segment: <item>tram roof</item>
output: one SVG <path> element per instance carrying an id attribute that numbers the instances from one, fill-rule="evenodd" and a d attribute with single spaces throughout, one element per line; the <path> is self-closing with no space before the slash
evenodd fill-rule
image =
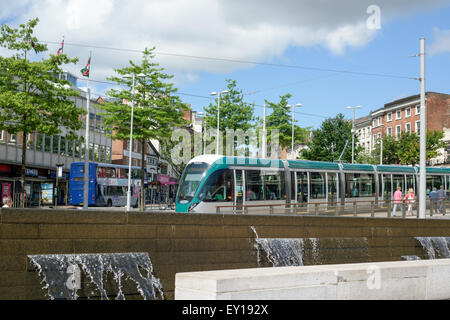
<path id="1" fill-rule="evenodd" d="M 426 173 L 429 174 L 435 173 L 438 174 L 450 174 L 450 168 L 436 167 L 427 167 L 426 169 Z M 420 171 L 420 167 L 417 167 L 418 171 L 419 173 Z"/>
<path id="2" fill-rule="evenodd" d="M 406 166 L 388 165 L 377 165 L 377 171 L 380 172 L 385 172 L 390 173 L 394 172 L 407 173 L 415 173 L 415 168 L 410 166 Z"/>
<path id="3" fill-rule="evenodd" d="M 284 166 L 282 160 L 276 159 L 255 158 L 237 157 L 230 157 L 226 156 L 222 158 L 215 161 L 215 164 L 220 164 L 236 166 L 260 167 L 271 168 L 283 168 Z"/>
<path id="4" fill-rule="evenodd" d="M 370 172 L 374 172 L 374 168 L 372 165 L 366 164 L 354 164 L 344 163 L 342 164 L 344 172 L 345 171 L 361 171 Z"/>
<path id="5" fill-rule="evenodd" d="M 289 166 L 292 169 L 309 169 L 330 170 L 334 170 L 338 171 L 340 169 L 338 163 L 328 162 L 315 161 L 301 160 L 288 160 Z"/>

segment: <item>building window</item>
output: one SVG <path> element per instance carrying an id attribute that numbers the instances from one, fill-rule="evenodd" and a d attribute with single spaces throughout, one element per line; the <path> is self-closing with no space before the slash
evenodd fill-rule
<path id="1" fill-rule="evenodd" d="M 387 130 L 387 134 L 388 136 L 392 136 L 392 127 L 388 127 Z"/>
<path id="2" fill-rule="evenodd" d="M 17 140 L 17 135 L 15 134 L 10 134 L 9 137 L 9 143 L 11 144 L 15 144 Z"/>
<path id="3" fill-rule="evenodd" d="M 411 133 L 411 124 L 410 123 L 406 123 L 405 126 L 405 131 L 409 133 Z"/>
<path id="4" fill-rule="evenodd" d="M 401 132 L 401 125 L 397 125 L 396 128 L 396 135 L 397 137 L 400 136 Z"/>
<path id="5" fill-rule="evenodd" d="M 381 125 L 382 123 L 382 117 L 379 117 L 378 120 L 378 125 Z"/>
<path id="6" fill-rule="evenodd" d="M 376 124 L 376 119 L 374 119 L 373 122 L 373 127 L 374 127 L 378 126 Z"/>
<path id="7" fill-rule="evenodd" d="M 373 144 L 374 146 L 377 142 L 377 136 L 375 133 L 373 136 Z"/>
<path id="8" fill-rule="evenodd" d="M 415 121 L 415 132 L 418 134 L 420 134 L 420 119 L 419 121 Z"/>
<path id="9" fill-rule="evenodd" d="M 2 133 L 5 131 L 0 130 L 0 141 L 3 141 L 4 137 L 3 139 L 4 134 Z"/>
<path id="10" fill-rule="evenodd" d="M 401 110 L 397 110 L 399 111 L 396 111 L 396 120 L 401 119 Z"/>
<path id="11" fill-rule="evenodd" d="M 416 105 L 415 110 L 415 114 L 418 115 L 420 114 L 420 105 Z"/>
<path id="12" fill-rule="evenodd" d="M 389 112 L 387 115 L 387 120 L 388 122 L 392 121 L 392 112 Z"/>
<path id="13" fill-rule="evenodd" d="M 405 109 L 405 117 L 410 117 L 411 115 L 411 108 L 409 107 Z"/>

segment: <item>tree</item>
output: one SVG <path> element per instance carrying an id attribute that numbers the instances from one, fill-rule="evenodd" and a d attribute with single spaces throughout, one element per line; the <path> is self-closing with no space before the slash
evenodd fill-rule
<path id="1" fill-rule="evenodd" d="M 286 94 L 280 97 L 280 101 L 277 103 L 273 103 L 266 100 L 267 107 L 273 110 L 271 114 L 266 117 L 266 129 L 269 134 L 273 130 L 278 130 L 279 134 L 278 139 L 279 139 L 279 143 L 282 149 L 286 148 L 291 147 L 292 143 L 292 111 L 291 107 L 288 107 L 288 101 L 291 96 L 290 94 Z M 294 124 L 294 143 L 303 143 L 307 141 L 309 131 Z M 269 142 L 271 139 L 270 134 L 268 138 Z"/>
<path id="2" fill-rule="evenodd" d="M 301 157 L 308 160 L 325 161 L 334 161 L 338 160 L 344 148 L 347 141 L 349 141 L 346 149 L 342 157 L 341 161 L 351 162 L 352 154 L 352 148 L 351 144 L 352 136 L 351 132 L 352 128 L 352 123 L 349 121 L 344 119 L 344 115 L 340 113 L 334 118 L 329 118 L 324 121 L 319 129 L 313 131 L 313 139 L 307 144 L 307 148 L 303 149 L 301 153 Z M 357 145 L 358 139 L 355 134 L 355 148 L 354 153 L 356 158 L 363 147 Z"/>
<path id="3" fill-rule="evenodd" d="M 37 38 L 33 36 L 33 30 L 40 20 L 36 18 L 16 28 L 12 28 L 4 24 L 1 28 L 0 46 L 10 50 L 14 53 L 9 57 L 0 57 L 0 130 L 5 130 L 12 134 L 23 133 L 22 146 L 21 173 L 21 192 L 24 194 L 25 172 L 27 145 L 27 135 L 36 132 L 51 135 L 60 134 L 62 126 L 67 130 L 69 138 L 74 138 L 76 130 L 80 129 L 82 125 L 80 118 L 83 113 L 81 109 L 77 108 L 72 98 L 79 95 L 78 91 L 72 89 L 69 82 L 58 77 L 63 72 L 61 65 L 78 62 L 78 58 L 70 59 L 65 53 L 57 56 L 52 54 L 47 58 L 40 61 L 30 61 L 28 56 L 32 50 L 36 53 L 46 52 L 48 47 L 39 43 Z"/>
<path id="4" fill-rule="evenodd" d="M 123 90 L 111 89 L 106 94 L 111 97 L 113 102 L 108 102 L 103 105 L 104 125 L 111 130 L 113 139 L 122 140 L 130 139 L 131 115 L 130 104 L 132 100 L 132 93 L 133 79 L 124 75 L 141 75 L 135 77 L 134 109 L 133 116 L 133 134 L 132 138 L 140 141 L 142 147 L 141 160 L 141 169 L 144 173 L 145 148 L 146 142 L 152 139 L 164 142 L 169 140 L 174 128 L 185 123 L 182 117 L 182 111 L 187 108 L 175 94 L 177 90 L 174 85 L 168 82 L 173 76 L 163 73 L 164 69 L 152 61 L 154 57 L 154 48 L 144 50 L 141 65 L 129 60 L 129 66 L 119 69 L 115 69 L 116 75 L 107 79 L 113 81 L 120 85 L 130 89 Z M 144 176 L 142 173 L 141 181 L 140 209 L 145 210 Z"/>
<path id="5" fill-rule="evenodd" d="M 253 126 L 252 122 L 256 120 L 254 113 L 254 106 L 244 101 L 244 96 L 241 90 L 237 88 L 237 84 L 236 80 L 226 79 L 228 93 L 221 95 L 220 106 L 219 127 L 222 132 L 230 129 L 235 131 L 239 129 L 243 130 L 244 132 L 248 130 Z M 217 114 L 218 102 L 216 98 L 215 103 L 208 104 L 210 106 L 204 108 L 206 113 L 205 117 L 205 121 L 207 128 L 213 128 L 217 129 Z M 234 144 L 236 147 L 236 142 Z"/>
<path id="6" fill-rule="evenodd" d="M 383 140 L 383 164 L 399 164 L 400 162 L 398 152 L 398 141 L 394 137 L 390 136 L 384 136 L 382 142 Z M 377 143 L 374 148 L 372 152 L 374 159 L 374 164 L 379 164 L 380 162 L 381 143 Z"/>
<path id="7" fill-rule="evenodd" d="M 414 133 L 403 132 L 397 139 L 391 136 L 387 136 L 383 138 L 383 164 L 390 164 L 415 165 L 420 164 L 420 138 L 418 134 Z M 439 154 L 439 149 L 444 148 L 447 144 L 442 140 L 444 136 L 443 131 L 432 130 L 428 130 L 426 137 L 426 161 L 430 161 L 430 159 L 437 157 Z M 375 147 L 373 155 L 379 159 L 380 151 L 380 144 L 378 143 Z"/>

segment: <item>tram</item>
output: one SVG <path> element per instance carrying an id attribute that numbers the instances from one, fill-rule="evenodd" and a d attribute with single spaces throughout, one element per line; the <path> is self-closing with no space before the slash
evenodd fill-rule
<path id="1" fill-rule="evenodd" d="M 355 164 L 301 160 L 289 160 L 233 157 L 217 155 L 202 155 L 194 158 L 188 163 L 181 177 L 176 197 L 176 212 L 185 213 L 195 212 L 202 213 L 217 213 L 217 207 L 221 207 L 221 212 L 235 210 L 241 206 L 261 212 L 269 209 L 269 205 L 274 205 L 299 204 L 312 204 L 317 203 L 331 207 L 353 201 L 374 201 L 378 203 L 392 200 L 394 191 L 400 186 L 404 195 L 411 187 L 417 195 L 420 168 L 411 166 Z M 450 190 L 450 168 L 427 167 L 426 178 L 427 194 L 435 187 L 444 186 L 448 198 Z"/>

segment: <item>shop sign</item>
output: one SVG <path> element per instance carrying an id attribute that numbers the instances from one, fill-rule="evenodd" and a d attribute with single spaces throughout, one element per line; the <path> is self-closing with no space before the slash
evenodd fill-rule
<path id="1" fill-rule="evenodd" d="M 11 173 L 11 167 L 12 166 L 8 165 L 1 164 L 0 167 L 0 172 L 7 173 Z"/>
<path id="2" fill-rule="evenodd" d="M 38 175 L 38 171 L 39 170 L 35 169 L 26 168 L 25 171 L 25 175 L 28 176 L 32 176 L 37 177 Z"/>

